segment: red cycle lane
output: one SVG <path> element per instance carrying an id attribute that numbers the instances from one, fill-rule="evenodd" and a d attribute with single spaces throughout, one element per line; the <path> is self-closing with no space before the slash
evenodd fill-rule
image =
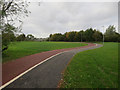
<path id="1" fill-rule="evenodd" d="M 37 64 L 52 56 L 62 52 L 71 50 L 76 49 L 88 48 L 96 45 L 97 44 L 87 43 L 88 44 L 87 46 L 83 46 L 74 48 L 61 49 L 49 51 L 39 53 L 23 57 L 24 58 L 20 58 L 10 62 L 4 63 L 2 66 L 2 85 L 3 85 L 8 82 L 14 78 L 27 70 Z"/>

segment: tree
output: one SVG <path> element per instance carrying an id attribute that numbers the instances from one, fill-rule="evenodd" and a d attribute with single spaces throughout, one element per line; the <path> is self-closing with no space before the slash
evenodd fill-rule
<path id="1" fill-rule="evenodd" d="M 52 35 L 51 33 L 49 37 L 50 37 L 51 39 Z"/>
<path id="2" fill-rule="evenodd" d="M 120 35 L 119 33 L 118 42 L 120 42 Z"/>
<path id="3" fill-rule="evenodd" d="M 25 34 L 21 34 L 17 37 L 17 41 L 24 41 L 26 39 Z"/>
<path id="4" fill-rule="evenodd" d="M 69 31 L 66 35 L 66 38 L 69 39 L 67 40 L 72 42 L 76 40 L 75 39 L 76 32 L 74 31 L 70 32 Z"/>
<path id="5" fill-rule="evenodd" d="M 77 31 L 74 38 L 76 39 L 73 41 L 78 41 L 76 42 L 80 41 L 81 37 L 81 34 L 78 32 Z"/>
<path id="6" fill-rule="evenodd" d="M 84 31 L 82 30 L 78 32 L 76 32 L 75 37 L 75 41 L 80 42 L 84 41 L 83 40 L 83 35 Z"/>
<path id="7" fill-rule="evenodd" d="M 48 40 L 46 41 L 50 41 L 50 40 L 52 36 L 52 34 L 50 34 Z"/>
<path id="8" fill-rule="evenodd" d="M 105 41 L 112 41 L 113 42 L 118 41 L 119 35 L 116 31 L 116 29 L 114 25 L 110 25 L 106 30 L 105 35 Z"/>
<path id="9" fill-rule="evenodd" d="M 5 51 L 8 47 L 9 42 L 10 44 L 10 41 L 14 41 L 16 38 L 14 34 L 14 31 L 17 29 L 13 26 L 8 24 L 6 24 L 4 30 L 3 32 L 2 30 L 2 51 Z"/>
<path id="10" fill-rule="evenodd" d="M 14 25 L 15 22 L 13 21 L 19 21 L 17 22 L 22 23 L 22 17 L 28 16 L 28 12 L 29 13 L 27 9 L 28 5 L 28 2 L 27 1 L 15 0 L 11 0 L 7 1 L 5 0 L 1 0 L 0 2 L 1 10 L 0 8 L 1 21 L 1 25 L 4 29 L 4 25 L 8 24 L 13 25 Z"/>
<path id="11" fill-rule="evenodd" d="M 54 34 L 50 37 L 50 41 L 64 41 L 64 36 L 60 33 L 56 33 Z"/>
<path id="12" fill-rule="evenodd" d="M 81 42 L 85 41 L 86 39 L 85 35 L 85 31 L 81 30 L 83 31 L 80 31 L 81 35 Z"/>
<path id="13" fill-rule="evenodd" d="M 76 31 L 66 32 L 63 34 L 60 33 L 50 34 L 49 39 L 51 41 L 69 41 L 74 42 L 74 41 L 78 42 L 82 41 L 80 42 L 87 41 L 102 41 L 103 39 L 103 35 L 100 31 L 95 29 L 94 30 L 91 28 L 89 28 L 85 31 L 82 30 L 78 32 Z M 115 27 L 110 25 L 107 29 L 105 35 L 105 41 L 115 41 L 113 42 L 117 41 L 120 41 L 120 34 L 115 31 Z"/>
<path id="14" fill-rule="evenodd" d="M 85 41 L 93 41 L 93 34 L 94 32 L 92 28 L 88 29 L 87 29 L 84 34 L 85 36 Z"/>
<path id="15" fill-rule="evenodd" d="M 26 40 L 31 41 L 32 41 L 36 38 L 31 34 L 28 34 Z"/>
<path id="16" fill-rule="evenodd" d="M 96 30 L 94 30 L 94 32 L 93 37 L 95 41 L 102 41 L 103 36 L 101 32 Z"/>
<path id="17" fill-rule="evenodd" d="M 67 32 L 63 34 L 64 40 L 64 41 L 68 41 L 67 34 L 69 32 Z"/>
<path id="18" fill-rule="evenodd" d="M 106 30 L 105 35 L 111 35 L 115 34 L 116 30 L 114 25 L 112 25 L 108 26 L 108 28 Z"/>
<path id="19" fill-rule="evenodd" d="M 1 6 L 0 13 L 0 19 L 1 17 L 0 22 L 1 24 L 0 25 L 1 31 L 2 29 L 2 35 L 3 33 L 2 37 L 3 41 L 2 42 L 2 46 L 5 46 L 1 49 L 3 49 L 2 51 L 6 50 L 8 48 L 8 45 L 10 42 L 9 38 L 11 37 L 6 37 L 6 34 L 7 36 L 10 32 L 11 31 L 12 33 L 12 37 L 14 34 L 13 34 L 15 31 L 13 31 L 11 27 L 17 28 L 16 29 L 16 31 L 19 31 L 21 30 L 22 24 L 22 17 L 28 16 L 28 12 L 29 13 L 27 9 L 28 3 L 26 1 L 18 0 L 20 1 L 16 0 L 11 0 L 7 1 L 5 0 L 1 0 L 0 3 L 0 8 Z M 19 26 L 15 26 L 16 21 L 17 22 L 19 22 Z M 6 32 L 6 28 L 9 28 L 9 32 Z M 5 47 L 6 49 L 4 49 Z"/>

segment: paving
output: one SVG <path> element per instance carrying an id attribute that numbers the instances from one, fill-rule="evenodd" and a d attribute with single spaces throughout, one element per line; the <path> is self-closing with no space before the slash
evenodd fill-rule
<path id="1" fill-rule="evenodd" d="M 58 84 L 62 77 L 62 76 L 61 72 L 63 71 L 70 60 L 76 53 L 86 50 L 102 47 L 100 46 L 103 46 L 98 44 L 97 46 L 94 44 L 89 43 L 88 46 L 78 47 L 80 48 L 63 49 L 50 51 L 41 53 L 28 56 L 21 58 L 9 63 L 6 63 L 2 66 L 4 67 L 3 70 L 3 84 L 9 81 L 18 75 L 31 67 L 36 64 L 44 60 L 49 57 L 58 53 L 63 52 L 63 53 L 60 54 L 56 56 L 51 58 L 47 61 L 41 64 L 36 67 L 19 78 L 4 88 L 56 88 Z M 63 51 L 67 51 L 65 52 Z"/>

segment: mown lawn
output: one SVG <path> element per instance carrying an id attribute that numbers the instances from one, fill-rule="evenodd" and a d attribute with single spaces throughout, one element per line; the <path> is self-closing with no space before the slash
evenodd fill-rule
<path id="1" fill-rule="evenodd" d="M 62 83 L 61 88 L 63 87 L 66 88 L 117 88 L 118 86 L 118 43 L 106 42 L 108 43 L 105 43 L 104 47 L 98 48 L 99 49 L 90 50 L 82 52 L 79 53 L 74 56 L 71 62 L 67 68 L 64 74 L 64 83 Z"/>
<path id="2" fill-rule="evenodd" d="M 25 41 L 27 42 L 14 42 L 10 44 L 8 50 L 6 50 L 3 54 L 3 61 L 2 59 L 3 63 L 9 61 L 22 57 L 33 54 L 42 52 L 47 51 L 59 49 L 68 48 L 78 47 L 83 46 L 88 44 L 79 43 L 75 43 L 71 42 L 73 43 L 69 42 L 29 42 Z"/>

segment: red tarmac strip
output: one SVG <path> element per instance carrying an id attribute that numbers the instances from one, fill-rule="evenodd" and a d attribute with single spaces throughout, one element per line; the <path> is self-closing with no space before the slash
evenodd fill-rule
<path id="1" fill-rule="evenodd" d="M 95 44 L 90 43 L 86 43 L 89 45 L 80 47 L 73 48 L 61 49 L 49 51 L 39 53 L 27 56 L 14 60 L 10 62 L 4 63 L 2 66 L 2 85 L 3 85 L 8 82 L 14 78 L 27 70 L 33 66 L 50 57 L 61 52 L 67 51 L 75 49 L 87 48 L 90 47 L 95 46 Z"/>

